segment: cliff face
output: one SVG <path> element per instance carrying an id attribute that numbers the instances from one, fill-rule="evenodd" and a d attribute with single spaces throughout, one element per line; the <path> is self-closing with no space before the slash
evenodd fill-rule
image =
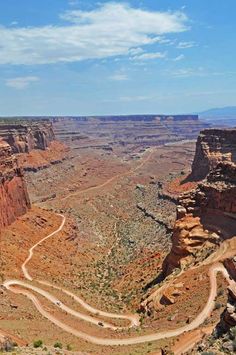
<path id="1" fill-rule="evenodd" d="M 198 138 L 196 149 L 196 153 L 195 158 L 193 162 L 192 171 L 191 177 L 196 180 L 201 180 L 205 178 L 211 170 L 215 168 L 221 162 L 232 162 L 236 163 L 236 129 L 223 130 L 217 129 L 209 129 L 202 131 Z"/>
<path id="2" fill-rule="evenodd" d="M 109 147 L 122 146 L 128 149 L 139 146 L 143 147 L 156 146 L 175 141 L 187 139 L 196 139 L 201 130 L 208 127 L 208 125 L 200 121 L 197 116 L 193 115 L 166 116 L 162 115 L 138 115 L 132 116 L 126 116 L 85 117 L 57 118 L 54 119 L 54 126 L 56 135 L 61 141 L 71 142 L 71 135 L 76 139 L 74 145 L 105 145 Z"/>
<path id="3" fill-rule="evenodd" d="M 34 122 L 29 124 L 0 124 L 0 137 L 4 140 L 11 146 L 13 153 L 28 153 L 35 149 L 46 150 L 49 146 L 51 142 L 55 140 L 55 138 L 51 122 Z"/>
<path id="4" fill-rule="evenodd" d="M 60 163 L 67 155 L 68 149 L 63 143 L 56 141 L 53 129 L 52 123 L 46 120 L 30 121 L 19 120 L 19 123 L 9 121 L 9 124 L 4 123 L 0 123 L 0 138 L 10 145 L 13 153 L 17 155 L 18 165 L 25 170 L 31 170 L 36 171 L 40 169 L 46 168 L 52 164 Z"/>
<path id="5" fill-rule="evenodd" d="M 191 262 L 194 255 L 203 249 L 208 249 L 218 242 L 219 237 L 216 233 L 207 231 L 204 228 L 199 217 L 193 217 L 193 215 L 188 215 L 183 218 L 176 221 L 172 238 L 172 248 L 170 253 L 165 260 L 163 264 L 163 271 L 165 275 L 169 275 L 175 268 L 182 268 Z"/>
<path id="6" fill-rule="evenodd" d="M 202 174 L 209 170 L 207 178 L 198 184 L 197 188 L 180 196 L 177 211 L 177 219 L 174 230 L 172 240 L 172 248 L 163 265 L 163 270 L 165 275 L 170 274 L 176 267 L 181 268 L 186 264 L 191 263 L 199 252 L 207 253 L 207 249 L 213 248 L 222 239 L 230 238 L 236 234 L 236 162 L 235 158 L 236 150 L 236 130 L 207 130 L 202 132 L 197 142 L 196 153 L 193 166 L 193 174 L 199 173 Z M 199 151 L 202 155 L 202 161 L 199 157 Z M 197 162 L 199 162 L 199 168 L 197 168 Z"/>
<path id="7" fill-rule="evenodd" d="M 11 148 L 8 143 L 0 140 L 0 229 L 14 222 L 17 217 L 22 215 L 27 212 L 30 207 L 30 202 L 25 183 L 23 179 L 22 171 L 19 168 L 17 164 L 16 158 L 13 156 Z"/>

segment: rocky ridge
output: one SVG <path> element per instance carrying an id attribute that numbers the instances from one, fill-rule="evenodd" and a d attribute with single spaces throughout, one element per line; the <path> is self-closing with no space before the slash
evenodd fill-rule
<path id="1" fill-rule="evenodd" d="M 172 142 L 187 139 L 196 139 L 201 129 L 209 127 L 208 125 L 200 121 L 197 115 L 179 115 L 175 116 L 155 115 L 125 115 L 123 116 L 110 116 L 88 117 L 73 117 L 55 118 L 53 121 L 56 137 L 65 142 L 74 141 L 74 146 L 81 147 L 86 147 L 90 146 L 98 148 L 106 147 L 106 149 L 113 148 L 119 146 L 129 151 L 133 147 L 147 147 L 161 145 Z"/>
<path id="2" fill-rule="evenodd" d="M 0 123 L 0 228 L 7 226 L 16 220 L 16 218 L 26 213 L 30 206 L 30 202 L 26 186 L 23 175 L 23 170 L 30 170 L 35 171 L 47 167 L 51 164 L 59 163 L 65 157 L 67 149 L 62 143 L 55 141 L 55 137 L 52 124 L 51 122 L 44 120 L 40 121 L 34 120 L 30 121 L 18 120 L 13 120 L 6 121 L 2 120 Z"/>
<path id="3" fill-rule="evenodd" d="M 12 150 L 9 144 L 1 140 L 0 141 L 0 228 L 4 227 L 14 222 L 17 217 L 22 215 L 27 212 L 30 207 L 30 203 L 28 194 L 25 182 L 24 182 L 22 169 L 20 169 L 17 163 L 16 157 L 13 155 Z"/>
<path id="4" fill-rule="evenodd" d="M 193 172 L 196 167 L 197 156 L 201 150 L 202 136 L 206 142 L 212 142 L 212 135 L 214 134 L 213 142 L 220 141 L 220 137 L 224 136 L 224 146 L 220 148 L 219 143 L 210 145 L 204 150 L 212 153 L 207 155 L 209 171 L 207 177 L 198 184 L 196 188 L 181 195 L 178 200 L 177 213 L 177 219 L 173 230 L 171 250 L 163 262 L 160 280 L 162 280 L 171 274 L 177 269 L 182 270 L 199 263 L 206 259 L 220 244 L 223 240 L 233 238 L 236 234 L 236 164 L 234 160 L 234 145 L 232 145 L 232 152 L 227 152 L 228 159 L 220 159 L 216 167 L 211 161 L 211 157 L 216 155 L 220 152 L 224 151 L 235 141 L 236 135 L 236 129 L 219 131 L 219 140 L 216 136 L 216 130 L 207 130 L 202 132 L 196 146 L 196 154 L 193 165 Z M 142 305 L 145 310 L 154 308 L 159 302 L 156 298 L 156 294 L 155 289 L 153 293 L 152 290 Z M 232 301 L 232 289 L 230 295 Z M 226 319 L 228 313 L 226 309 Z"/>
<path id="5" fill-rule="evenodd" d="M 196 180 L 201 180 L 205 178 L 211 170 L 215 168 L 221 162 L 232 162 L 236 163 L 236 129 L 208 129 L 201 132 L 198 138 L 196 148 L 196 152 L 192 168 L 192 173 L 190 177 Z"/>
<path id="6" fill-rule="evenodd" d="M 164 270 L 165 274 L 169 274 L 174 268 L 183 266 L 187 261 L 192 262 L 198 250 L 205 250 L 209 246 L 210 248 L 219 243 L 219 238 L 223 239 L 231 237 L 236 233 L 236 165 L 235 160 L 236 144 L 236 130 L 207 130 L 202 132 L 196 146 L 196 153 L 192 170 L 193 175 L 199 169 L 201 173 L 202 165 L 197 170 L 196 163 L 199 158 L 199 151 L 202 151 L 202 141 L 210 143 L 208 146 L 204 145 L 205 152 L 212 152 L 204 157 L 207 159 L 209 172 L 205 180 L 199 183 L 196 189 L 181 195 L 179 199 L 179 205 L 177 208 L 177 219 L 173 234 L 173 243 L 171 252 L 167 257 L 164 263 Z M 216 166 L 215 156 L 219 156 L 219 161 Z M 222 140 L 223 146 L 219 145 Z M 231 146 L 232 151 L 229 151 Z"/>
<path id="7" fill-rule="evenodd" d="M 49 147 L 51 142 L 55 140 L 55 137 L 52 125 L 52 123 L 48 121 L 43 121 L 39 122 L 37 121 L 28 122 L 10 123 L 9 124 L 3 123 L 0 124 L 0 137 L 8 143 L 11 147 L 13 153 L 28 153 L 35 149 L 45 150 Z"/>

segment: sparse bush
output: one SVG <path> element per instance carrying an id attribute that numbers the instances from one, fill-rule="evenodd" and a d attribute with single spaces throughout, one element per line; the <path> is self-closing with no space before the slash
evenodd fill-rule
<path id="1" fill-rule="evenodd" d="M 42 347 L 43 343 L 43 341 L 41 340 L 35 340 L 33 343 L 33 347 L 36 348 Z"/>
<path id="2" fill-rule="evenodd" d="M 236 327 L 232 327 L 230 330 L 230 338 L 231 340 L 235 340 L 236 338 Z"/>
<path id="3" fill-rule="evenodd" d="M 224 290 L 222 289 L 220 289 L 217 294 L 218 297 L 224 295 Z"/>
<path id="4" fill-rule="evenodd" d="M 236 353 L 236 339 L 234 339 L 232 343 L 233 347 L 233 349 Z"/>
<path id="5" fill-rule="evenodd" d="M 216 303 L 215 306 L 215 308 L 216 310 L 220 309 L 222 305 L 220 303 Z"/>
<path id="6" fill-rule="evenodd" d="M 62 343 L 58 342 L 57 341 L 54 345 L 54 348 L 57 348 L 62 349 L 63 348 Z"/>

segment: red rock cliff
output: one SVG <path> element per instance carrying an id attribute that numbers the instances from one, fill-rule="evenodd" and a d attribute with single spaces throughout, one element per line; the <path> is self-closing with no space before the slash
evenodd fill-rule
<path id="1" fill-rule="evenodd" d="M 201 180 L 205 178 L 212 169 L 216 168 L 219 162 L 232 162 L 236 163 L 236 129 L 206 129 L 200 133 L 197 141 L 196 148 L 196 152 L 192 167 L 192 172 L 191 177 L 196 180 Z"/>
<path id="2" fill-rule="evenodd" d="M 0 229 L 10 224 L 15 221 L 17 217 L 22 215 L 27 212 L 30 207 L 30 203 L 29 198 L 26 186 L 23 177 L 21 169 L 18 167 L 16 159 L 12 153 L 11 147 L 5 141 L 0 141 Z"/>
<path id="3" fill-rule="evenodd" d="M 15 124 L 12 123 L 8 124 L 0 124 L 0 137 L 4 140 L 11 146 L 13 153 L 28 153 L 35 149 L 46 150 L 55 138 L 52 125 L 50 122 L 46 122 L 44 121 L 40 122 L 31 122 Z"/>
<path id="4" fill-rule="evenodd" d="M 206 179 L 199 183 L 196 189 L 182 195 L 179 199 L 179 205 L 177 209 L 178 215 L 173 234 L 171 251 L 165 260 L 163 266 L 164 275 L 170 274 L 176 267 L 181 268 L 185 265 L 192 262 L 201 251 L 203 259 L 205 253 L 222 239 L 230 238 L 236 235 L 236 129 L 232 130 L 207 130 L 202 132 L 197 142 L 196 153 L 193 166 L 193 175 L 202 176 L 208 172 Z"/>

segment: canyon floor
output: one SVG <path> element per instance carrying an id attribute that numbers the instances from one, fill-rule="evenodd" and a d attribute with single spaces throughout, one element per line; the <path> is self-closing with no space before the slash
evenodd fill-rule
<path id="1" fill-rule="evenodd" d="M 184 273 L 172 275 L 169 281 L 170 293 L 174 285 L 175 292 L 174 301 L 168 305 L 162 305 L 158 311 L 148 316 L 140 313 L 140 324 L 130 328 L 129 319 L 110 319 L 99 311 L 127 315 L 136 314 L 141 302 L 157 287 L 154 281 L 160 272 L 163 260 L 170 250 L 171 244 L 171 233 L 176 217 L 176 196 L 181 192 L 194 187 L 194 183 L 182 183 L 189 172 L 195 149 L 195 142 L 182 143 L 133 151 L 132 155 L 124 153 L 122 149 L 107 150 L 90 148 L 80 149 L 72 149 L 65 160 L 41 170 L 26 173 L 26 180 L 33 207 L 29 212 L 1 232 L 2 281 L 11 280 L 26 282 L 22 268 L 31 247 L 55 231 L 57 232 L 37 246 L 27 266 L 29 273 L 32 277 L 31 286 L 42 288 L 61 302 L 57 305 L 31 288 L 30 293 L 35 296 L 46 311 L 61 322 L 78 331 L 100 338 L 118 340 L 136 338 L 160 332 L 167 332 L 188 326 L 204 310 L 209 298 L 211 280 L 209 276 L 210 263 L 188 270 Z M 14 285 L 8 290 L 3 286 L 0 291 L 1 299 L 0 329 L 9 333 L 29 344 L 40 338 L 47 347 L 59 341 L 65 350 L 56 350 L 60 353 L 67 354 L 67 348 L 78 354 L 158 354 L 161 349 L 170 349 L 187 342 L 185 335 L 130 345 L 103 345 L 93 344 L 60 328 L 40 314 L 31 300 L 24 295 L 16 293 L 20 286 Z M 217 302 L 223 307 L 226 303 L 227 274 L 224 278 L 220 271 L 215 277 L 218 285 Z M 202 323 L 202 331 L 209 332 L 219 319 L 221 311 L 220 307 L 212 310 L 207 320 Z M 86 309 L 68 294 L 61 292 L 61 287 L 82 298 L 89 305 L 98 310 L 95 314 L 90 310 Z M 65 304 L 71 309 L 97 319 L 98 324 L 80 319 L 66 310 L 60 308 Z M 66 217 L 64 227 L 57 231 L 63 220 L 59 214 Z M 58 289 L 39 282 L 40 280 L 55 285 Z"/>

